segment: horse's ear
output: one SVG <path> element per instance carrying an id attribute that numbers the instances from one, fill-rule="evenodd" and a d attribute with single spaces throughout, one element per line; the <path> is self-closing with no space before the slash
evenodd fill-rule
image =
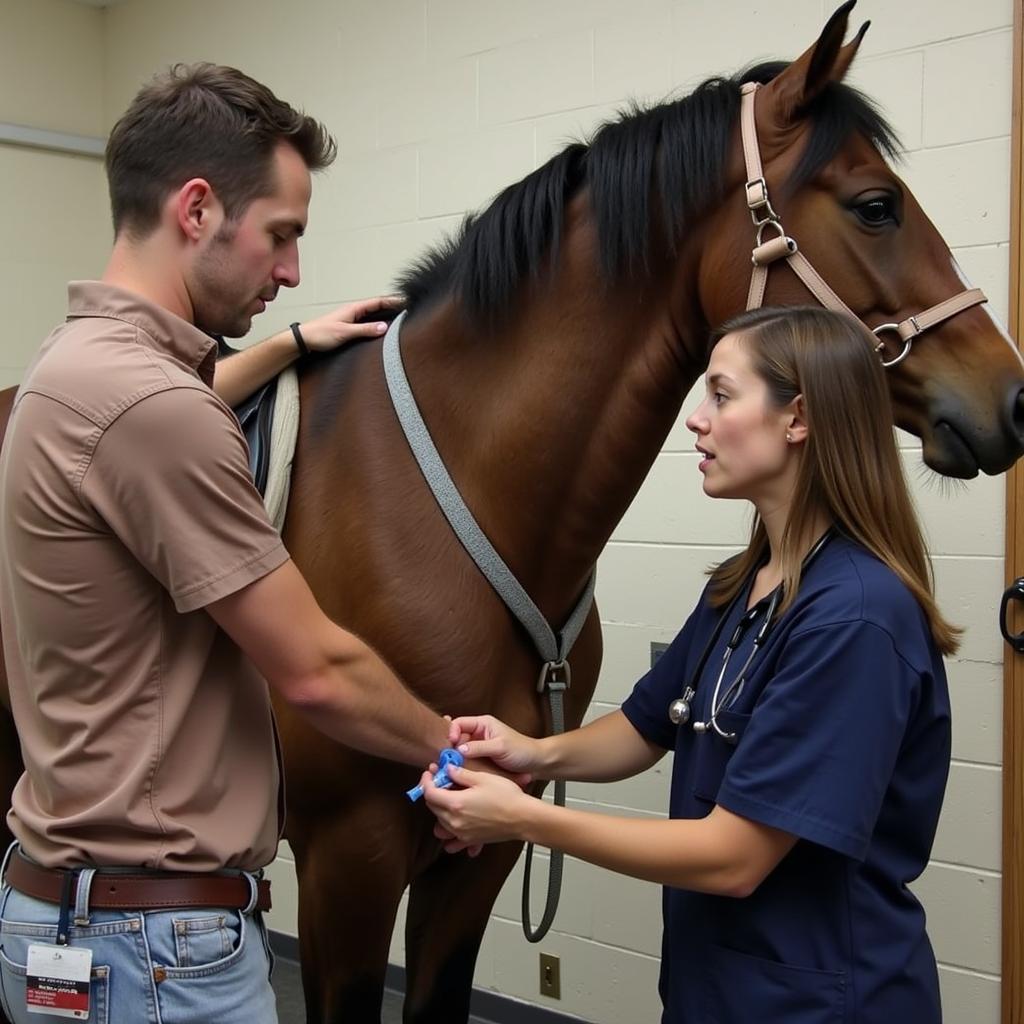
<path id="1" fill-rule="evenodd" d="M 830 80 L 838 82 L 844 78 L 850 66 L 871 23 L 870 20 L 863 23 L 856 35 L 851 41 L 842 47 L 831 69 Z"/>
<path id="2" fill-rule="evenodd" d="M 814 100 L 830 81 L 839 81 L 844 77 L 857 51 L 870 22 L 865 23 L 851 42 L 844 46 L 843 41 L 846 33 L 849 14 L 857 0 L 847 0 L 831 17 L 816 42 L 772 81 L 766 90 L 770 96 L 774 121 L 777 127 L 785 127 L 798 117 L 801 110 Z"/>

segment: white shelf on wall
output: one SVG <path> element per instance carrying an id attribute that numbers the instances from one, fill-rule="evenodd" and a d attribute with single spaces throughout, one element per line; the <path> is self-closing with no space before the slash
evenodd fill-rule
<path id="1" fill-rule="evenodd" d="M 0 122 L 0 144 L 10 144 L 52 151 L 99 157 L 103 156 L 105 148 L 105 140 L 101 138 L 54 131 L 9 123 Z"/>

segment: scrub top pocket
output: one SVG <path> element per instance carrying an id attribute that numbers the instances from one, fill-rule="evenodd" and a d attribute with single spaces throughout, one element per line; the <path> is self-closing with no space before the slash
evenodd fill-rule
<path id="1" fill-rule="evenodd" d="M 723 733 L 736 733 L 736 744 L 730 743 L 717 734 L 710 725 L 707 732 L 693 736 L 694 750 L 694 796 L 712 803 L 717 801 L 718 792 L 730 758 L 742 741 L 744 732 L 752 716 L 723 709 L 715 719 Z"/>
<path id="2" fill-rule="evenodd" d="M 844 1024 L 846 973 L 805 968 L 752 956 L 718 946 L 708 948 L 704 1012 L 700 1018 L 703 1024 L 749 1024 L 753 1021 L 784 1021 L 788 1024 Z"/>

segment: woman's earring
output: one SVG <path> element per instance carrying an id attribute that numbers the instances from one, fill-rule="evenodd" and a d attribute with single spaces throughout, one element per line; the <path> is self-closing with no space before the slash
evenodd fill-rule
<path id="1" fill-rule="evenodd" d="M 786 438 L 787 442 L 792 442 L 793 438 L 791 433 L 787 432 L 786 434 Z"/>

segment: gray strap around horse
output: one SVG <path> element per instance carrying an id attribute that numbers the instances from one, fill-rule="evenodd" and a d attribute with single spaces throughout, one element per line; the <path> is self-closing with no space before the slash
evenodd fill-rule
<path id="1" fill-rule="evenodd" d="M 415 458 L 438 504 L 458 538 L 483 575 L 529 635 L 544 662 L 537 685 L 538 693 L 548 691 L 554 735 L 564 731 L 563 695 L 571 680 L 568 656 L 592 607 L 596 573 L 592 572 L 575 608 L 558 636 L 480 528 L 448 473 L 420 413 L 405 373 L 400 351 L 400 325 L 406 314 L 402 313 L 390 326 L 383 343 L 383 357 L 386 380 L 395 410 Z M 550 928 L 559 900 L 563 863 L 562 851 L 551 851 L 547 900 L 540 925 L 533 931 L 529 918 L 529 897 L 533 844 L 528 844 L 525 864 L 522 912 L 524 934 L 530 942 L 540 941 Z M 565 783 L 559 780 L 555 785 L 554 801 L 557 806 L 565 805 Z"/>

